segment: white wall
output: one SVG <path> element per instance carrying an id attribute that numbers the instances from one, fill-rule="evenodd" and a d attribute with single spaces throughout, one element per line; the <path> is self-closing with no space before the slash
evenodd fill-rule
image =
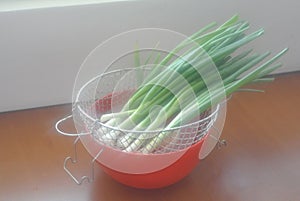
<path id="1" fill-rule="evenodd" d="M 285 66 L 277 72 L 300 70 L 300 63 L 297 57 L 300 53 L 299 41 L 300 29 L 298 25 L 300 17 L 300 4 L 298 0 L 255 0 L 249 1 L 221 0 L 212 0 L 208 1 L 200 0 L 181 1 L 169 0 L 153 0 L 141 1 L 108 3 L 93 5 L 38 9 L 7 12 L 0 12 L 0 70 L 0 90 L 1 98 L 0 111 L 7 111 L 65 103 L 71 102 L 72 88 L 76 73 L 87 54 L 101 42 L 118 33 L 135 28 L 150 27 L 156 27 L 170 29 L 188 35 L 210 22 L 215 21 L 221 23 L 237 12 L 243 18 L 249 20 L 254 28 L 265 27 L 266 34 L 253 45 L 258 51 L 269 50 L 277 52 L 287 46 L 291 49 L 286 56 L 281 60 Z"/>

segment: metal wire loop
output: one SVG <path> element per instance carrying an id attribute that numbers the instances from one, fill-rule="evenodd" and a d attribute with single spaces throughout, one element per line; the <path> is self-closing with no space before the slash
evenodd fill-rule
<path id="1" fill-rule="evenodd" d="M 209 137 L 210 137 L 217 141 L 217 148 L 220 149 L 224 146 L 227 146 L 227 141 L 224 139 L 220 139 L 212 135 L 209 135 Z M 215 130 L 216 133 L 217 131 L 217 136 L 220 136 L 221 132 L 220 134 L 219 128 L 218 130 L 215 126 L 210 127 Z"/>
<path id="2" fill-rule="evenodd" d="M 76 136 L 74 137 L 78 136 L 87 135 L 91 134 L 89 132 L 83 133 L 68 133 L 64 131 L 63 131 L 59 128 L 60 124 L 69 119 L 73 117 L 74 116 L 70 115 L 68 116 L 67 116 L 61 119 L 56 122 L 55 127 L 56 131 L 61 134 L 67 136 L 74 136 L 72 137 Z"/>

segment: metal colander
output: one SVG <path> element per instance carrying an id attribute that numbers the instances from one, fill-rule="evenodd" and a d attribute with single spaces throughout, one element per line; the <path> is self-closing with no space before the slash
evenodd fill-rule
<path id="1" fill-rule="evenodd" d="M 99 120 L 103 114 L 120 111 L 124 105 L 139 86 L 138 80 L 135 75 L 132 68 L 117 70 L 99 75 L 90 80 L 82 86 L 78 92 L 73 105 L 73 119 L 78 133 L 88 133 L 93 136 L 93 140 L 102 146 L 104 145 L 115 150 L 126 151 L 126 146 L 132 143 L 137 143 L 137 138 L 144 140 L 141 147 L 140 145 L 134 152 L 144 154 L 162 154 L 174 152 L 188 148 L 204 138 L 216 120 L 218 113 L 219 105 L 214 108 L 203 113 L 196 119 L 181 126 L 170 129 L 163 129 L 151 131 L 144 131 L 126 130 L 122 129 L 117 126 L 109 126 L 99 121 Z M 157 139 L 163 135 L 167 135 L 159 144 L 154 147 L 148 146 L 143 146 L 152 141 Z M 143 69 L 143 74 L 145 75 L 149 72 Z"/>

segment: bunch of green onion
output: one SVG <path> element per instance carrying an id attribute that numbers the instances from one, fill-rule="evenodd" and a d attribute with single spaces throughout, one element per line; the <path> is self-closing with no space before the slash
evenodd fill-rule
<path id="1" fill-rule="evenodd" d="M 161 60 L 159 53 L 155 60 L 156 65 L 145 79 L 142 85 L 136 90 L 128 101 L 123 107 L 120 112 L 105 114 L 101 116 L 100 121 L 106 126 L 119 128 L 121 131 L 113 131 L 103 128 L 102 140 L 111 143 L 115 144 L 124 151 L 131 152 L 153 153 L 167 138 L 172 137 L 172 131 L 158 132 L 155 134 L 149 135 L 148 131 L 158 131 L 171 129 L 193 121 L 200 114 L 211 109 L 219 102 L 223 100 L 223 95 L 228 96 L 242 87 L 250 83 L 271 81 L 274 79 L 266 76 L 281 66 L 281 64 L 276 62 L 287 50 L 287 48 L 270 58 L 266 59 L 270 54 L 270 52 L 266 52 L 262 54 L 252 53 L 252 50 L 236 51 L 241 47 L 254 40 L 263 34 L 263 29 L 258 30 L 249 34 L 245 34 L 249 27 L 249 23 L 245 21 L 240 21 L 236 14 L 222 25 L 213 30 L 217 23 L 212 23 L 206 26 L 182 42 L 171 52 Z M 209 90 L 205 81 L 209 80 L 212 84 L 216 76 L 209 63 L 213 61 L 222 80 L 223 87 L 219 90 L 219 86 L 211 87 L 215 90 Z M 138 67 L 141 64 L 137 50 L 135 60 Z M 184 51 L 183 56 L 174 59 L 174 56 L 180 51 Z M 198 72 L 204 72 L 206 77 L 205 79 Z M 191 42 L 198 45 L 190 47 Z M 206 59 L 207 54 L 211 60 Z M 252 89 L 248 91 L 260 91 Z M 160 107 L 156 110 L 152 108 Z M 123 130 L 127 132 L 121 132 Z"/>

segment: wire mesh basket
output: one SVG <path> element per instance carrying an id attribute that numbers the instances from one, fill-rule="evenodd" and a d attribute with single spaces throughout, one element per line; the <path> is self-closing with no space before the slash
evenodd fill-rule
<path id="1" fill-rule="evenodd" d="M 203 138 L 216 120 L 218 112 L 218 106 L 211 110 L 206 111 L 200 115 L 197 119 L 184 125 L 169 129 L 162 129 L 150 131 L 145 131 L 125 130 L 117 126 L 110 126 L 100 121 L 102 115 L 111 112 L 119 112 L 122 107 L 128 100 L 136 90 L 137 82 L 136 78 L 133 73 L 129 73 L 134 69 L 122 69 L 103 74 L 96 77 L 82 87 L 77 96 L 73 109 L 73 117 L 76 127 L 79 132 L 86 132 L 91 133 L 94 138 L 99 144 L 103 144 L 111 148 L 123 151 L 129 151 L 125 148 L 132 143 L 137 143 L 135 139 L 143 137 L 144 144 L 154 139 L 159 139 L 158 135 L 169 135 L 155 148 L 147 146 L 149 150 L 142 148 L 134 151 L 143 154 L 147 153 L 154 154 L 160 154 L 174 152 L 185 149 L 196 143 Z M 126 75 L 126 82 L 120 82 Z"/>

